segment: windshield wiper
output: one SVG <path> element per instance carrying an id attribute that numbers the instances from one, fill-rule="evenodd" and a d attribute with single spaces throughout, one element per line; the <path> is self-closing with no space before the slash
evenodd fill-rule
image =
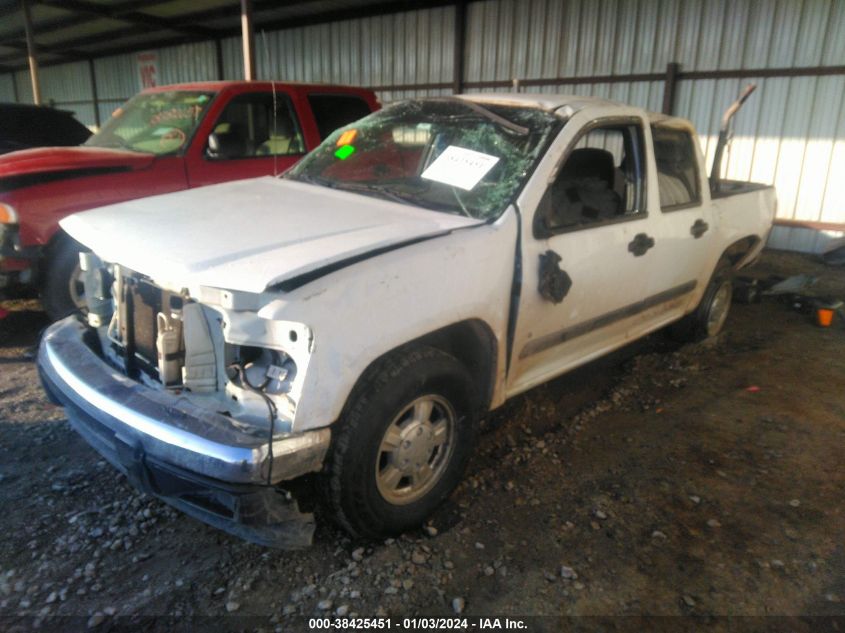
<path id="1" fill-rule="evenodd" d="M 440 212 L 455 213 L 461 210 L 454 207 L 447 207 L 443 205 L 421 199 L 411 194 L 405 195 L 387 189 L 383 186 L 359 183 L 338 183 L 336 187 L 337 189 L 368 195 L 372 195 L 403 204 L 407 204 L 424 208 Z M 470 214 L 464 211 L 468 217 L 472 217 Z"/>
<path id="2" fill-rule="evenodd" d="M 434 97 L 432 100 L 438 100 L 459 103 L 490 120 L 507 129 L 521 136 L 524 136 L 530 133 L 529 128 L 517 124 L 474 102 L 456 97 L 452 96 Z"/>
<path id="3" fill-rule="evenodd" d="M 330 180 L 309 174 L 292 174 L 284 174 L 280 177 L 287 179 L 303 182 L 309 184 L 331 188 L 337 188 L 337 183 Z"/>

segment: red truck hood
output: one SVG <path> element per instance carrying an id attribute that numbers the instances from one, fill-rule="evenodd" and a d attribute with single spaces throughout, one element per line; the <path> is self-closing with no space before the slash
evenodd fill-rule
<path id="1" fill-rule="evenodd" d="M 14 152 L 0 156 L 0 178 L 33 174 L 96 169 L 142 169 L 150 165 L 155 159 L 155 155 L 124 150 L 81 146 L 79 147 L 56 147 L 28 149 Z"/>

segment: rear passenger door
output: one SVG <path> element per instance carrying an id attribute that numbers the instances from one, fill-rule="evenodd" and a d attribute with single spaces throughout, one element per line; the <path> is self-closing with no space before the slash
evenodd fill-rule
<path id="1" fill-rule="evenodd" d="M 305 154 L 306 149 L 301 127 L 290 97 L 284 90 L 280 89 L 274 95 L 272 91 L 243 93 L 232 97 L 215 121 L 207 139 L 197 139 L 202 145 L 200 152 L 194 152 L 187 166 L 189 181 L 192 187 L 233 180 L 281 173 L 294 164 Z"/>
<path id="2" fill-rule="evenodd" d="M 692 129 L 679 120 L 653 124 L 651 130 L 657 189 L 659 196 L 659 221 L 655 226 L 656 247 L 653 254 L 657 263 L 651 276 L 649 294 L 674 293 L 684 296 L 684 300 L 675 302 L 666 318 L 681 315 L 700 295 L 712 269 L 710 260 L 714 245 L 712 241 L 715 237 L 708 185 L 703 166 L 703 159 Z"/>
<path id="3" fill-rule="evenodd" d="M 532 181 L 531 188 L 546 188 L 536 208 L 524 208 L 522 248 L 523 280 L 509 376 L 508 393 L 518 393 L 621 344 L 644 330 L 642 313 L 655 307 L 644 301 L 654 262 L 652 257 L 654 222 L 646 191 L 646 131 L 641 116 L 618 116 L 591 120 L 586 112 L 574 116 L 555 141 Z M 550 177 L 544 175 L 545 161 L 554 161 Z"/>

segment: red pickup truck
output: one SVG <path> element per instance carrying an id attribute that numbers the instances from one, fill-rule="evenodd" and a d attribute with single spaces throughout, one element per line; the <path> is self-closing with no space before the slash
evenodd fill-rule
<path id="1" fill-rule="evenodd" d="M 325 85 L 266 82 L 206 82 L 157 87 L 140 93 L 118 109 L 104 126 L 82 146 L 43 148 L 14 152 L 0 157 L 0 288 L 24 285 L 35 286 L 40 292 L 46 313 L 55 320 L 85 304 L 78 269 L 80 245 L 62 231 L 57 223 L 71 213 L 122 201 L 227 181 L 280 173 L 291 166 L 333 131 L 380 108 L 374 92 L 365 89 Z"/>

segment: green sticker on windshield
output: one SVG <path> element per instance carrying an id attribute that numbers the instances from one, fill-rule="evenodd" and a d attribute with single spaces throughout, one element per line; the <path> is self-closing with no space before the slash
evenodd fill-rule
<path id="1" fill-rule="evenodd" d="M 344 145 L 337 149 L 334 154 L 338 159 L 343 160 L 347 159 L 350 156 L 356 151 L 355 147 L 352 145 Z"/>

